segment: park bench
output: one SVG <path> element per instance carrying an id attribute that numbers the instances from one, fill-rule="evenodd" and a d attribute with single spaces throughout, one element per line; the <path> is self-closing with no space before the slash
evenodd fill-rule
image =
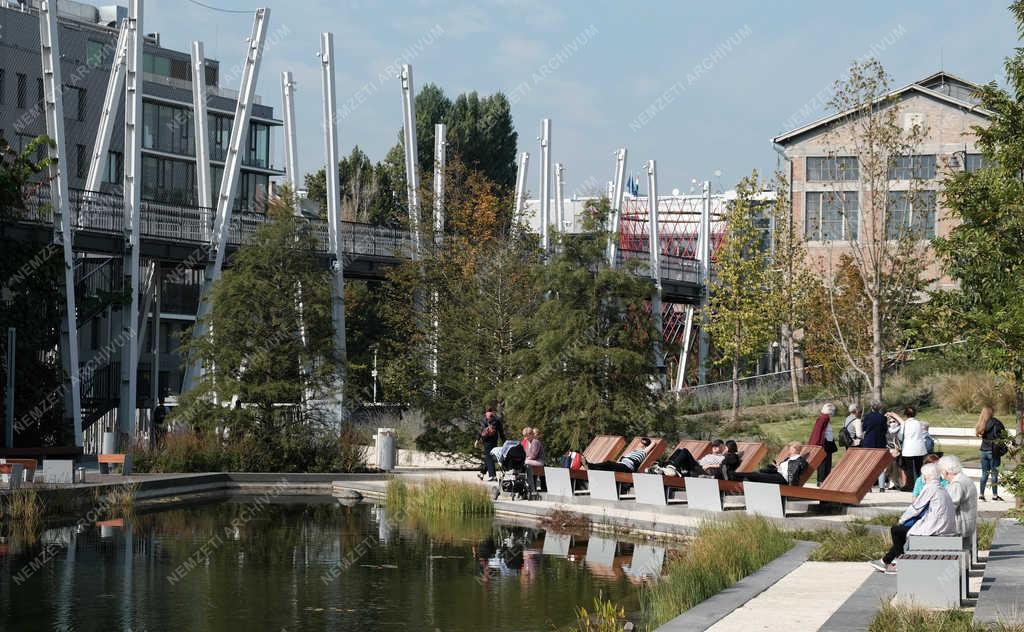
<path id="1" fill-rule="evenodd" d="M 544 477 L 547 493 L 559 496 L 573 496 L 575 492 L 575 481 L 588 481 L 587 472 L 583 470 L 571 470 L 567 468 L 551 466 L 533 466 L 533 472 L 535 476 Z M 599 435 L 592 440 L 582 454 L 585 460 L 591 462 L 601 462 L 613 459 L 620 455 L 625 445 L 625 439 L 620 436 Z"/>
<path id="2" fill-rule="evenodd" d="M 665 506 L 668 501 L 670 493 L 674 490 L 686 490 L 687 478 L 654 474 L 640 474 L 633 476 L 637 503 Z M 767 446 L 758 442 L 737 442 L 737 450 L 741 457 L 741 462 L 736 471 L 741 472 L 752 471 L 759 464 L 767 450 Z M 687 440 L 679 442 L 675 449 L 687 448 L 698 461 L 711 450 L 711 442 Z M 707 482 L 704 486 L 717 488 L 718 481 L 714 479 L 696 479 Z M 691 507 L 690 494 L 688 490 L 687 501 Z M 719 495 L 716 490 L 715 495 Z"/>
<path id="3" fill-rule="evenodd" d="M 21 464 L 24 468 L 24 478 L 25 482 L 33 482 L 34 476 L 38 466 L 36 459 L 28 458 L 0 458 L 0 464 Z"/>
<path id="4" fill-rule="evenodd" d="M 119 453 L 115 454 L 97 454 L 97 460 L 102 474 L 108 474 L 110 470 L 110 465 L 120 465 L 122 470 L 122 475 L 127 475 L 131 474 L 131 456 L 127 454 Z"/>
<path id="5" fill-rule="evenodd" d="M 24 475 L 24 466 L 19 463 L 5 463 L 0 465 L 0 474 L 8 490 L 15 490 L 20 488 Z"/>
<path id="6" fill-rule="evenodd" d="M 858 505 L 893 458 L 887 449 L 850 448 L 818 488 L 810 488 L 802 486 L 824 458 L 824 452 L 819 446 L 804 446 L 804 450 L 811 447 L 821 450 L 821 455 L 805 469 L 799 485 L 782 485 L 744 481 L 742 487 L 748 512 L 773 517 L 785 517 L 785 500 L 805 500 L 848 505 Z"/>
<path id="7" fill-rule="evenodd" d="M 955 599 L 957 608 L 961 600 L 968 599 L 969 574 L 971 563 L 970 552 L 965 544 L 965 539 L 958 534 L 925 536 L 917 535 L 909 535 L 907 541 L 904 554 L 897 563 L 898 575 L 906 575 L 898 580 L 898 594 L 902 585 L 906 594 L 903 598 L 911 599 L 919 593 L 934 590 L 940 592 L 934 598 L 942 604 Z M 940 553 L 957 556 L 959 563 L 956 582 L 952 581 L 945 564 L 930 564 L 923 560 L 918 560 L 910 566 L 908 571 L 904 574 L 903 558 L 909 555 L 925 554 L 926 553 Z M 921 577 L 927 577 L 927 585 L 921 585 Z M 928 573 L 928 575 L 917 574 L 918 569 Z M 951 597 L 952 592 L 957 592 L 957 597 Z M 929 572 L 928 566 L 933 566 Z"/>
<path id="8" fill-rule="evenodd" d="M 587 474 L 591 498 L 616 501 L 620 499 L 624 487 L 633 487 L 635 473 L 595 470 L 589 470 Z M 667 442 L 661 438 L 651 438 L 652 443 L 647 455 L 635 472 L 641 473 L 654 464 L 666 450 Z M 625 454 L 633 450 L 640 449 L 642 437 L 635 437 L 621 454 Z"/>

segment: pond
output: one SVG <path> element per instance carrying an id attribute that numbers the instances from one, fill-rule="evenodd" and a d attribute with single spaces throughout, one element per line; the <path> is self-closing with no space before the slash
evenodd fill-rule
<path id="1" fill-rule="evenodd" d="M 233 496 L 218 501 L 44 531 L 34 543 L 12 536 L 0 545 L 0 604 L 5 630 L 198 630 L 236 632 L 247 630 L 416 630 L 456 632 L 559 630 L 574 623 L 577 605 L 590 606 L 600 593 L 636 614 L 643 577 L 659 574 L 667 552 L 660 546 L 622 542 L 599 536 L 568 536 L 499 521 L 459 519 L 396 524 L 381 506 L 365 503 L 346 506 L 329 497 L 281 498 Z"/>

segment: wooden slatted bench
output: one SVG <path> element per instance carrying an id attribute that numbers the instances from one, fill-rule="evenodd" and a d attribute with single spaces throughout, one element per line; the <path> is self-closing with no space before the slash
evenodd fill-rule
<path id="1" fill-rule="evenodd" d="M 10 490 L 14 490 L 20 488 L 24 474 L 24 466 L 19 463 L 5 463 L 0 465 L 0 474 L 7 476 L 7 488 Z"/>
<path id="2" fill-rule="evenodd" d="M 565 468 L 550 466 L 533 466 L 533 472 L 535 476 L 544 478 L 545 486 L 549 494 L 564 496 L 571 496 L 575 494 L 576 481 L 588 481 L 587 472 L 583 470 L 573 470 Z M 594 438 L 582 453 L 585 460 L 594 463 L 612 460 L 619 456 L 626 444 L 624 438 L 620 436 L 600 435 Z"/>
<path id="3" fill-rule="evenodd" d="M 741 463 L 735 470 L 740 473 L 756 471 L 767 452 L 768 448 L 766 444 L 759 442 L 737 442 L 737 451 L 741 457 Z"/>
<path id="4" fill-rule="evenodd" d="M 24 468 L 24 480 L 27 482 L 32 482 L 38 466 L 36 459 L 28 458 L 0 458 L 0 464 L 21 464 Z"/>
<path id="5" fill-rule="evenodd" d="M 636 498 L 639 503 L 665 506 L 668 501 L 668 496 L 671 490 L 686 490 L 685 477 L 654 475 L 645 474 L 638 476 L 634 476 L 634 484 L 636 488 Z M 746 468 L 755 468 L 759 464 L 767 450 L 767 446 L 762 443 L 748 442 L 737 444 L 737 450 L 741 455 L 741 463 L 737 471 L 750 471 Z M 690 440 L 683 440 L 676 445 L 674 450 L 687 449 L 697 461 L 711 451 L 712 445 L 710 441 Z"/>
<path id="6" fill-rule="evenodd" d="M 802 487 L 817 466 L 808 467 L 805 471 L 806 476 L 801 476 L 801 486 L 743 482 L 748 512 L 777 517 L 785 517 L 785 499 L 812 500 L 855 506 L 861 502 L 880 474 L 889 464 L 893 458 L 887 449 L 849 448 L 819 488 Z"/>
<path id="7" fill-rule="evenodd" d="M 667 448 L 667 443 L 664 439 L 651 437 L 651 446 L 645 458 L 634 473 L 593 470 L 587 473 L 591 497 L 596 499 L 618 501 L 621 496 L 622 487 L 631 487 L 634 483 L 634 474 L 643 473 L 646 469 L 655 464 Z M 624 455 L 634 450 L 640 449 L 642 437 L 638 436 L 634 438 L 622 453 Z"/>
<path id="8" fill-rule="evenodd" d="M 116 454 L 97 454 L 97 460 L 100 466 L 100 470 L 102 474 L 108 474 L 111 465 L 120 465 L 122 470 L 122 475 L 127 475 L 131 474 L 131 456 L 127 454 L 118 453 Z"/>

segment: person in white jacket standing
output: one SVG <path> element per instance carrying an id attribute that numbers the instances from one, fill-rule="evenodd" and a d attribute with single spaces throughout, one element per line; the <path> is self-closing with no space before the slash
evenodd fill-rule
<path id="1" fill-rule="evenodd" d="M 957 530 L 963 538 L 966 550 L 973 550 L 973 543 L 977 527 L 978 493 L 974 483 L 962 470 L 962 464 L 956 456 L 948 455 L 941 458 L 938 462 L 939 470 L 942 476 L 948 483 L 947 489 L 956 508 L 956 518 Z"/>
<path id="2" fill-rule="evenodd" d="M 924 430 L 920 421 L 915 418 L 916 411 L 914 407 L 908 405 L 904 410 L 904 418 L 893 412 L 887 413 L 888 418 L 897 420 L 901 425 L 901 435 L 902 445 L 901 452 L 903 469 L 906 475 L 906 484 L 903 491 L 910 491 L 920 472 L 924 457 L 927 453 L 924 437 Z"/>

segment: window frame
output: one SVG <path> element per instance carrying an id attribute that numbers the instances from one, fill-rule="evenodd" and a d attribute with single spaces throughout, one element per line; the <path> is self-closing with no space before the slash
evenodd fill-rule
<path id="1" fill-rule="evenodd" d="M 804 237 L 806 241 L 820 242 L 857 241 L 859 237 L 859 230 L 860 212 L 859 205 L 860 199 L 859 190 L 852 190 L 836 191 L 831 190 L 817 191 L 805 191 L 804 198 Z M 826 207 L 827 196 L 832 196 L 842 200 L 839 206 Z M 826 230 L 830 236 L 832 230 L 825 227 L 839 226 L 840 232 L 838 237 L 826 236 Z M 827 211 L 838 213 L 838 218 L 829 218 L 826 222 L 825 215 Z M 816 216 L 812 222 L 812 206 Z M 816 203 L 812 205 L 811 199 L 817 199 Z"/>
<path id="2" fill-rule="evenodd" d="M 855 182 L 860 180 L 859 167 L 859 159 L 855 156 L 809 156 L 805 159 L 806 181 L 811 182 Z"/>

